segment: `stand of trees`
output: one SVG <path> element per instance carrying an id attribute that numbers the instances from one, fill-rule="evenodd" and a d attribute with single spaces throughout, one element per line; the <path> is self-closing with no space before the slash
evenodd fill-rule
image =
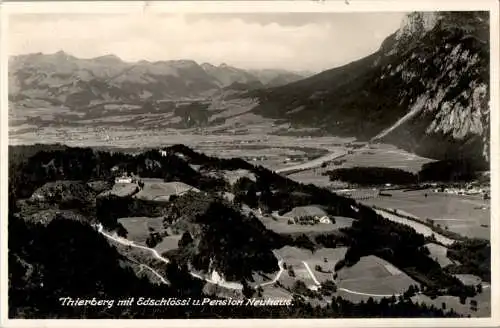
<path id="1" fill-rule="evenodd" d="M 464 159 L 450 159 L 424 164 L 422 168 L 418 174 L 420 181 L 432 181 L 453 182 L 474 180 L 478 178 L 478 173 L 481 171 L 489 170 L 489 165 L 482 160 Z"/>
<path id="2" fill-rule="evenodd" d="M 484 281 L 491 282 L 491 246 L 488 240 L 474 239 L 470 239 L 463 242 L 453 244 L 449 249 L 447 253 L 448 257 L 459 262 L 461 265 L 453 265 L 448 268 L 452 273 L 470 273 L 479 276 Z"/>
<path id="3" fill-rule="evenodd" d="M 328 171 L 324 174 L 329 176 L 331 181 L 339 180 L 359 185 L 382 185 L 388 183 L 400 185 L 410 184 L 414 184 L 418 182 L 418 177 L 410 172 L 400 169 L 381 167 L 354 167 L 350 168 L 341 168 Z"/>

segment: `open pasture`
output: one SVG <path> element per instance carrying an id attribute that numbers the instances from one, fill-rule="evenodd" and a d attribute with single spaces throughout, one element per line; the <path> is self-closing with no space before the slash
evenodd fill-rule
<path id="1" fill-rule="evenodd" d="M 138 185 L 134 183 L 115 183 L 112 188 L 111 190 L 106 191 L 101 194 L 103 196 L 110 196 L 125 197 L 132 196 L 136 191 L 138 187 Z"/>
<path id="2" fill-rule="evenodd" d="M 195 191 L 199 191 L 199 190 L 189 185 L 185 184 L 181 182 L 154 182 L 144 181 L 144 186 L 134 197 L 144 200 L 161 201 L 168 201 L 172 195 L 180 195 L 191 190 Z"/>
<path id="3" fill-rule="evenodd" d="M 378 295 L 397 295 L 407 290 L 410 285 L 418 285 L 417 282 L 388 262 L 381 259 L 375 256 L 366 256 L 360 258 L 359 262 L 351 267 L 345 267 L 338 271 L 337 283 L 339 288 L 344 288 L 354 292 Z"/>
<path id="4" fill-rule="evenodd" d="M 159 217 L 155 218 L 147 217 L 127 217 L 118 219 L 118 222 L 124 226 L 128 233 L 127 235 L 127 239 L 144 245 L 146 240 L 148 237 L 150 232 L 149 229 L 153 229 L 158 232 L 163 230 L 163 218 Z"/>
<path id="5" fill-rule="evenodd" d="M 429 305 L 434 305 L 435 307 L 442 308 L 442 304 L 446 302 L 446 309 L 449 310 L 454 309 L 458 313 L 464 316 L 479 317 L 491 317 L 491 289 L 484 289 L 482 293 L 479 294 L 472 298 L 467 299 L 465 304 L 461 304 L 459 298 L 457 297 L 445 295 L 446 296 L 439 296 L 434 300 L 424 295 L 420 294 L 412 297 L 412 301 L 422 303 Z M 471 300 L 475 300 L 477 303 L 477 311 L 471 310 Z"/>
<path id="6" fill-rule="evenodd" d="M 155 246 L 154 249 L 160 254 L 162 254 L 167 251 L 173 250 L 178 248 L 178 243 L 182 236 L 183 235 L 169 235 L 171 236 L 167 236 L 163 237 L 162 241 Z"/>
<path id="7" fill-rule="evenodd" d="M 297 233 L 320 232 L 330 232 L 337 231 L 341 228 L 348 227 L 352 226 L 353 220 L 352 218 L 342 217 L 331 217 L 335 219 L 335 223 L 330 224 L 326 223 L 319 223 L 312 225 L 288 224 L 289 218 L 281 216 L 276 216 L 272 217 L 268 216 L 264 216 L 259 218 L 266 228 L 278 233 Z"/>
<path id="8" fill-rule="evenodd" d="M 469 274 L 455 274 L 454 276 L 460 280 L 464 285 L 476 286 L 481 283 L 482 283 L 482 279 L 479 277 L 475 275 Z"/>
<path id="9" fill-rule="evenodd" d="M 426 158 L 408 152 L 391 145 L 383 144 L 371 144 L 366 147 L 353 150 L 351 154 L 346 155 L 343 159 L 346 161 L 339 165 L 333 165 L 328 169 L 339 168 L 347 168 L 359 166 L 374 167 L 383 167 L 401 169 L 411 172 L 416 173 L 423 167 L 421 166 L 434 160 Z"/>
<path id="10" fill-rule="evenodd" d="M 390 197 L 376 197 L 360 201 L 367 205 L 375 205 L 380 207 L 401 210 L 401 213 L 406 213 L 423 220 L 428 219 L 432 219 L 435 225 L 439 224 L 441 227 L 465 236 L 473 238 L 477 238 L 490 239 L 490 200 L 483 200 L 480 196 L 457 195 L 433 192 L 432 190 L 427 189 L 425 190 L 417 190 L 407 191 L 399 190 L 385 191 L 393 196 Z"/>
<path id="11" fill-rule="evenodd" d="M 449 265 L 454 263 L 454 261 L 447 257 L 447 253 L 448 249 L 445 247 L 441 245 L 433 243 L 429 243 L 425 245 L 427 249 L 428 249 L 430 253 L 430 257 L 440 264 L 441 267 L 443 268 Z"/>
<path id="12" fill-rule="evenodd" d="M 313 272 L 317 280 L 321 283 L 328 280 L 333 280 L 333 276 L 335 272 L 335 264 L 344 258 L 348 248 L 346 247 L 340 247 L 336 248 L 323 248 L 318 250 L 311 254 L 311 257 L 306 261 L 309 266 Z M 316 265 L 321 267 L 321 271 L 317 271 Z"/>

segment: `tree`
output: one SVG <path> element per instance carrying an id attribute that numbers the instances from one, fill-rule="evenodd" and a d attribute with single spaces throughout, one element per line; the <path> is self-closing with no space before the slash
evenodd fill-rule
<path id="1" fill-rule="evenodd" d="M 247 298 L 251 298 L 253 295 L 255 290 L 253 288 L 249 286 L 248 282 L 246 280 L 242 280 L 241 282 L 243 287 L 242 290 L 243 295 Z"/>
<path id="2" fill-rule="evenodd" d="M 160 241 L 161 243 L 162 238 L 158 232 L 151 232 L 146 240 L 146 245 L 151 248 L 154 248 Z"/>
<path id="3" fill-rule="evenodd" d="M 182 248 L 190 244 L 193 240 L 193 239 L 188 231 L 184 232 L 181 238 L 178 243 L 179 248 Z"/>
<path id="4" fill-rule="evenodd" d="M 308 292 L 307 286 L 305 284 L 302 280 L 297 280 L 294 285 L 292 290 L 296 293 L 299 294 L 304 294 Z"/>
<path id="5" fill-rule="evenodd" d="M 315 268 L 315 270 L 319 272 L 323 272 L 323 270 L 321 266 L 320 265 L 316 265 Z"/>
<path id="6" fill-rule="evenodd" d="M 291 265 L 288 269 L 288 275 L 291 277 L 295 277 L 295 273 L 292 266 Z"/>
<path id="7" fill-rule="evenodd" d="M 446 303 L 444 302 L 442 302 L 442 304 L 441 308 L 444 310 L 446 310 Z"/>
<path id="8" fill-rule="evenodd" d="M 478 284 L 477 284 L 476 288 L 476 292 L 479 294 L 481 294 L 483 290 L 482 284 L 480 283 Z"/>

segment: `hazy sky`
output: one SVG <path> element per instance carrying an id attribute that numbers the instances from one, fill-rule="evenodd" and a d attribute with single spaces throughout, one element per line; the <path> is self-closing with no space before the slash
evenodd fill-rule
<path id="1" fill-rule="evenodd" d="M 122 15 L 32 15 L 11 15 L 9 25 L 9 54 L 13 55 L 39 52 L 52 53 L 62 50 L 80 58 L 88 58 L 113 53 L 126 61 L 151 60 L 191 59 L 200 63 L 207 62 L 217 65 L 223 63 L 244 68 L 278 68 L 317 71 L 341 65 L 376 51 L 383 40 L 400 26 L 404 13 L 268 13 L 256 14 Z"/>

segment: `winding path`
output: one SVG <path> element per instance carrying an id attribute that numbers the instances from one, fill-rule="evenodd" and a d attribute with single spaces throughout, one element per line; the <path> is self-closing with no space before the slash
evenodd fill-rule
<path id="1" fill-rule="evenodd" d="M 337 290 L 346 292 L 347 293 L 372 297 L 390 297 L 394 296 L 397 297 L 403 294 L 376 294 L 360 292 L 344 288 L 339 287 Z M 317 279 L 314 274 L 307 262 L 303 261 L 302 261 L 311 278 L 317 286 L 321 286 L 321 284 Z"/>
<path id="2" fill-rule="evenodd" d="M 398 297 L 402 294 L 373 294 L 369 293 L 359 292 L 344 288 L 337 288 L 337 290 L 338 290 L 353 294 L 366 296 L 375 297 L 386 297 L 386 298 L 394 296 L 397 297 Z"/>
<path id="3" fill-rule="evenodd" d="M 168 281 L 156 271 L 152 268 L 144 264 L 139 264 L 141 268 L 141 271 L 143 267 L 147 268 L 149 270 L 156 276 L 160 279 L 163 284 L 170 285 Z"/>
<path id="4" fill-rule="evenodd" d="M 95 225 L 98 232 L 107 238 L 124 245 L 141 249 L 148 251 L 152 253 L 154 257 L 167 264 L 170 263 L 169 259 L 162 256 L 154 249 L 145 246 L 139 245 L 125 238 L 120 237 L 115 234 L 117 233 L 111 234 L 105 233 L 102 224 Z M 189 272 L 191 276 L 222 287 L 233 290 L 242 290 L 243 286 L 239 283 L 233 282 L 227 282 L 223 280 L 216 281 L 193 272 Z M 261 284 L 256 287 L 263 286 L 271 284 L 277 282 L 284 270 L 283 265 L 283 260 L 279 260 L 278 264 L 280 268 L 279 272 L 274 279 L 268 282 Z M 150 267 L 141 263 L 140 265 L 145 267 L 152 271 L 156 276 L 160 278 L 163 283 L 168 284 L 168 282 L 156 271 Z"/>
<path id="5" fill-rule="evenodd" d="M 279 280 L 281 276 L 284 271 L 284 267 L 283 266 L 284 261 L 285 260 L 281 259 L 278 261 L 279 271 L 275 277 L 275 278 L 270 281 L 263 283 L 260 284 L 255 287 L 256 288 L 263 286 L 270 285 L 275 283 Z"/>

